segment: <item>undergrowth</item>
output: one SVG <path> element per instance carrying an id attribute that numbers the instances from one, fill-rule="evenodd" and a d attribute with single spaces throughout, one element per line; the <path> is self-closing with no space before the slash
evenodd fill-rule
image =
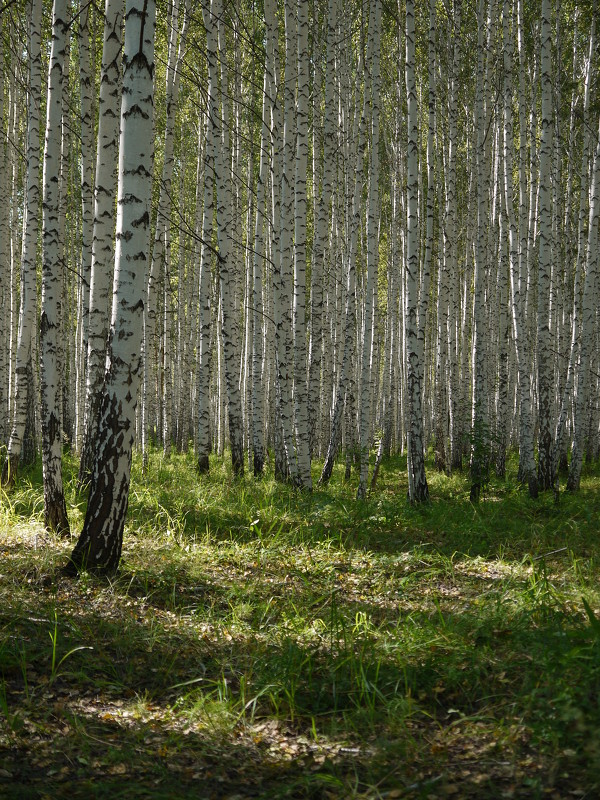
<path id="1" fill-rule="evenodd" d="M 266 477 L 233 478 L 228 467 L 215 458 L 209 476 L 197 478 L 192 454 L 165 458 L 154 452 L 147 475 L 135 459 L 121 571 L 114 580 L 60 578 L 59 570 L 73 544 L 45 534 L 42 524 L 43 505 L 40 468 L 21 476 L 13 494 L 0 496 L 0 793 L 1 797 L 264 798 L 533 797 L 597 796 L 600 789 L 600 711 L 599 472 L 588 469 L 579 494 L 531 500 L 516 481 L 514 462 L 505 482 L 490 480 L 478 505 L 469 503 L 469 476 L 428 474 L 432 503 L 418 508 L 406 504 L 405 461 L 395 458 L 383 465 L 375 492 L 363 503 L 354 500 L 356 486 L 337 467 L 330 485 L 305 496 Z M 86 496 L 76 494 L 76 462 L 65 460 L 69 516 L 74 532 L 82 528 Z"/>

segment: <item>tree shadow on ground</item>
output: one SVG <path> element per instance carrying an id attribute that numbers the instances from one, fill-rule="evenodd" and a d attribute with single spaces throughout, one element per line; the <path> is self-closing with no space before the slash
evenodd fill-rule
<path id="1" fill-rule="evenodd" d="M 4 708 L 0 794 L 7 797 L 298 797 L 346 797 L 377 785 L 380 792 L 399 790 L 406 797 L 429 796 L 442 786 L 461 787 L 461 797 L 489 797 L 492 790 L 527 796 L 584 787 L 597 779 L 600 763 L 600 636 L 594 625 L 562 607 L 556 598 L 532 595 L 529 607 L 498 615 L 495 601 L 461 608 L 432 604 L 405 616 L 403 624 L 426 633 L 431 642 L 403 652 L 401 643 L 386 653 L 369 633 L 351 628 L 358 604 L 345 608 L 343 595 L 334 594 L 338 615 L 318 613 L 329 626 L 310 642 L 291 631 L 269 640 L 266 631 L 227 632 L 225 603 L 213 613 L 209 627 L 197 624 L 203 612 L 176 618 L 159 596 L 139 597 L 95 580 L 47 582 L 34 576 L 29 591 L 0 614 Z M 194 586 L 181 582 L 181 608 L 199 608 Z M 287 587 L 286 600 L 292 608 L 307 602 L 304 588 Z M 209 594 L 226 596 L 227 588 L 214 583 Z"/>

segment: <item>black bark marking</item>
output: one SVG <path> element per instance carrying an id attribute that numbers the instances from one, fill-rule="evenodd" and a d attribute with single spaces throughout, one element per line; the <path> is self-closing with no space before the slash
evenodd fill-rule
<path id="1" fill-rule="evenodd" d="M 140 218 L 132 221 L 131 224 L 132 227 L 147 226 L 149 225 L 149 215 L 147 210 Z"/>

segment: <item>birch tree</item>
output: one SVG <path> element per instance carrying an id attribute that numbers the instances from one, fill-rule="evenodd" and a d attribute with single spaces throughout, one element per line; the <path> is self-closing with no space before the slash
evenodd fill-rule
<path id="1" fill-rule="evenodd" d="M 370 444 L 373 370 L 374 317 L 377 300 L 377 284 L 379 249 L 379 121 L 381 10 L 379 0 L 376 0 L 371 6 L 369 22 L 369 35 L 371 55 L 371 87 L 370 91 L 371 125 L 369 188 L 367 219 L 367 271 L 364 304 L 364 316 L 362 332 L 361 391 L 359 408 L 360 454 L 360 470 L 357 496 L 360 500 L 366 498 Z"/>
<path id="2" fill-rule="evenodd" d="M 182 58 L 185 50 L 190 11 L 190 0 L 186 0 L 180 22 L 180 0 L 170 3 L 168 50 L 166 73 L 166 117 L 164 137 L 164 152 L 151 264 L 148 280 L 148 296 L 145 305 L 145 364 L 143 381 L 142 424 L 142 446 L 144 462 L 147 463 L 147 439 L 149 420 L 149 406 L 155 406 L 150 401 L 149 393 L 154 391 L 155 367 L 158 349 L 157 311 L 158 307 L 157 287 L 162 278 L 166 293 L 167 274 L 170 260 L 170 236 L 174 155 L 175 119 L 177 107 Z M 161 304 L 164 314 L 168 300 L 163 296 Z M 168 449 L 169 432 L 164 438 L 163 445 Z M 165 408 L 168 404 L 169 392 L 164 392 Z"/>
<path id="3" fill-rule="evenodd" d="M 118 152 L 119 122 L 119 75 L 121 63 L 122 0 L 106 0 L 104 15 L 103 48 L 100 78 L 98 134 L 94 194 L 94 211 L 87 337 L 87 355 L 84 432 L 79 471 L 79 485 L 86 483 L 90 480 L 93 464 L 106 359 L 106 343 L 109 325 L 109 297 L 112 281 L 114 261 L 113 229 L 117 181 L 116 167 Z"/>
<path id="4" fill-rule="evenodd" d="M 84 4 L 79 13 L 79 29 L 78 33 L 81 134 L 81 260 L 78 299 L 77 351 L 75 358 L 77 375 L 75 400 L 76 450 L 81 453 L 84 425 L 84 404 L 82 400 L 85 394 L 89 317 L 89 295 L 91 276 L 94 212 L 93 194 L 94 190 L 94 146 L 93 137 L 94 133 L 91 53 L 90 44 L 90 6 Z"/>
<path id="5" fill-rule="evenodd" d="M 209 456 L 211 449 L 210 426 L 211 329 L 211 266 L 213 249 L 209 242 L 213 225 L 214 209 L 214 191 L 215 133 L 212 128 L 215 124 L 214 115 L 215 94 L 217 90 L 210 77 L 215 71 L 209 69 L 208 90 L 208 99 L 209 113 L 206 114 L 204 132 L 202 120 L 199 120 L 199 149 L 204 134 L 205 142 L 203 154 L 203 165 L 204 173 L 202 215 L 198 214 L 196 231 L 200 238 L 200 256 L 198 297 L 199 301 L 198 316 L 197 371 L 197 434 L 196 447 L 197 469 L 201 475 L 209 471 Z M 213 58 L 215 54 L 213 50 L 207 50 L 208 57 Z"/>
<path id="6" fill-rule="evenodd" d="M 48 529 L 63 534 L 68 534 L 69 528 L 62 479 L 62 396 L 61 331 L 63 272 L 64 267 L 61 249 L 60 194 L 59 189 L 62 152 L 63 74 L 67 44 L 68 12 L 66 0 L 54 0 L 52 16 L 52 41 L 49 65 L 46 127 L 43 178 L 42 279 L 41 318 L 40 326 L 42 445 L 42 457 L 44 481 L 44 508 L 45 524 Z"/>
<path id="7" fill-rule="evenodd" d="M 221 299 L 222 329 L 228 404 L 229 433 L 233 471 L 237 474 L 242 474 L 244 469 L 242 412 L 239 383 L 238 322 L 235 312 L 234 276 L 231 246 L 233 221 L 232 215 L 231 175 L 230 170 L 231 156 L 227 102 L 229 97 L 227 64 L 223 58 L 219 75 L 218 50 L 224 51 L 224 28 L 222 16 L 223 12 L 221 0 L 203 0 L 202 10 L 207 36 L 207 45 L 209 76 L 211 83 L 216 89 L 210 98 L 211 129 L 215 144 L 215 160 L 214 167 L 217 201 L 216 207 L 218 250 L 219 283 Z"/>
<path id="8" fill-rule="evenodd" d="M 538 490 L 534 453 L 530 363 L 530 354 L 526 321 L 526 265 L 527 243 L 526 225 L 527 221 L 527 191 L 525 171 L 526 146 L 523 33 L 521 0 L 517 0 L 517 33 L 519 53 L 519 79 L 518 94 L 520 147 L 519 152 L 519 202 L 518 223 L 514 210 L 512 181 L 514 157 L 512 108 L 513 87 L 512 82 L 513 50 L 508 31 L 509 4 L 505 2 L 503 11 L 505 22 L 504 55 L 504 166 L 503 174 L 504 188 L 504 204 L 507 216 L 508 230 L 510 292 L 510 304 L 518 372 L 519 412 L 519 454 L 524 480 L 528 484 L 530 495 L 536 498 Z"/>
<path id="9" fill-rule="evenodd" d="M 7 442 L 10 421 L 9 410 L 9 335 L 10 314 L 4 313 L 0 318 L 0 459 L 4 467 L 5 446 Z M 8 104 L 5 89 L 5 67 L 4 62 L 0 60 L 0 202 L 4 208 L 8 205 L 9 198 L 8 179 L 8 149 L 7 126 L 4 120 L 8 118 Z M 11 291 L 10 280 L 9 243 L 10 231 L 9 218 L 7 214 L 3 214 L 0 219 L 0 307 L 10 309 L 10 295 Z M 0 18 L 0 38 L 4 40 L 5 32 L 5 25 L 4 20 Z"/>
<path id="10" fill-rule="evenodd" d="M 421 381 L 423 353 L 422 341 L 418 335 L 418 303 L 419 249 L 418 192 L 419 171 L 418 166 L 418 113 L 415 71 L 415 0 L 406 0 L 406 42 L 405 77 L 407 96 L 407 115 L 408 137 L 407 160 L 407 218 L 405 284 L 406 288 L 404 316 L 407 375 L 407 454 L 409 497 L 411 503 L 429 501 L 429 492 L 425 473 L 422 402 L 423 398 Z"/>
<path id="11" fill-rule="evenodd" d="M 152 0 L 127 0 L 125 14 L 124 66 L 119 149 L 117 222 L 113 299 L 105 384 L 102 401 L 96 456 L 84 526 L 67 566 L 67 572 L 87 571 L 112 574 L 117 568 L 120 560 L 128 500 L 137 397 L 140 381 L 143 316 L 149 246 L 153 151 L 154 40 L 156 6 Z"/>
<path id="12" fill-rule="evenodd" d="M 306 376 L 306 262 L 307 210 L 307 186 L 309 87 L 308 10 L 308 0 L 297 0 L 297 108 L 296 153 L 294 196 L 294 283 L 293 306 L 294 422 L 295 446 L 298 471 L 298 485 L 305 490 L 312 490 L 311 466 L 310 459 L 308 404 Z"/>
<path id="13" fill-rule="evenodd" d="M 552 466 L 555 491 L 557 486 L 559 461 L 563 451 L 563 443 L 566 438 L 566 422 L 571 410 L 577 360 L 579 355 L 581 314 L 581 297 L 586 255 L 586 240 L 585 235 L 586 213 L 589 204 L 588 191 L 588 181 L 591 132 L 589 117 L 592 79 L 594 72 L 596 33 L 595 15 L 592 15 L 587 63 L 585 70 L 583 101 L 583 137 L 580 168 L 579 207 L 577 229 L 577 242 L 573 283 L 573 295 L 571 315 L 571 333 L 567 368 L 556 426 Z M 574 101 L 571 110 L 571 121 L 573 121 Z"/>
<path id="14" fill-rule="evenodd" d="M 550 0 L 542 0 L 541 15 L 541 56 L 540 63 L 541 85 L 541 137 L 539 159 L 539 250 L 537 280 L 537 356 L 538 378 L 538 483 L 541 490 L 550 488 L 552 484 L 552 387 L 554 376 L 551 335 L 549 318 L 550 306 L 552 244 L 552 220 L 553 216 L 552 199 L 552 141 L 554 125 L 553 119 L 552 76 L 552 33 Z"/>
<path id="15" fill-rule="evenodd" d="M 567 482 L 567 489 L 574 491 L 579 489 L 583 459 L 585 439 L 589 431 L 589 417 L 588 400 L 592 381 L 590 367 L 593 354 L 598 303 L 598 227 L 600 216 L 600 125 L 594 159 L 592 178 L 585 279 L 583 289 L 581 342 L 574 414 L 574 431 L 571 462 Z"/>
<path id="16" fill-rule="evenodd" d="M 323 174 L 321 191 L 315 199 L 315 230 L 313 244 L 311 272 L 311 295 L 308 404 L 309 412 L 309 438 L 311 456 L 316 447 L 318 425 L 323 339 L 323 293 L 325 251 L 328 239 L 334 176 L 336 164 L 335 160 L 336 144 L 336 104 L 335 99 L 336 77 L 336 40 L 338 17 L 338 0 L 329 0 L 327 19 L 327 49 L 326 60 L 323 141 Z"/>
<path id="17" fill-rule="evenodd" d="M 16 351 L 16 379 L 14 393 L 14 416 L 6 460 L 3 466 L 1 484 L 5 486 L 14 483 L 22 448 L 27 418 L 27 410 L 32 352 L 32 347 L 37 309 L 37 282 L 36 273 L 39 224 L 39 163 L 40 159 L 39 126 L 41 91 L 41 28 L 42 6 L 41 0 L 32 0 L 28 43 L 29 85 L 27 112 L 26 178 L 23 228 L 24 232 L 21 261 L 21 298 L 19 316 L 19 326 Z M 4 256 L 8 261 L 8 244 L 3 242 Z M 0 271 L 5 269 L 4 264 L 0 264 Z"/>

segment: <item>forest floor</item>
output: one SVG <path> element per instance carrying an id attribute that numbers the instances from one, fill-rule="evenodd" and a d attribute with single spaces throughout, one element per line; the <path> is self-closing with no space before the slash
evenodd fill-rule
<path id="1" fill-rule="evenodd" d="M 597 798 L 600 789 L 600 470 L 587 470 L 579 495 L 561 494 L 558 504 L 550 492 L 533 502 L 517 484 L 513 462 L 506 481 L 491 480 L 477 506 L 469 503 L 468 475 L 429 475 L 432 503 L 415 509 L 407 504 L 405 462 L 396 458 L 384 465 L 375 491 L 366 502 L 354 501 L 355 485 L 336 470 L 331 485 L 306 496 L 267 478 L 234 480 L 219 460 L 211 461 L 211 476 L 197 479 L 192 456 L 153 457 L 147 478 L 135 461 L 122 564 L 116 579 L 64 578 L 59 572 L 73 543 L 46 535 L 41 524 L 43 504 L 40 469 L 22 475 L 16 492 L 0 499 L 0 798 L 195 798 L 241 800 L 248 798 Z M 86 497 L 75 492 L 75 463 L 67 462 L 68 509 L 74 533 L 81 529 Z"/>

